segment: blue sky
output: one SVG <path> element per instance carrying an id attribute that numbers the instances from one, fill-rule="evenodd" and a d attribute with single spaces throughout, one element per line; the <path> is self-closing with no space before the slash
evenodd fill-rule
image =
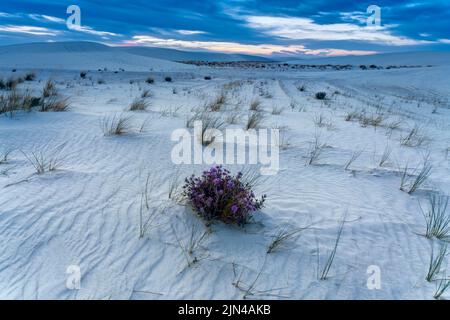
<path id="1" fill-rule="evenodd" d="M 409 1 L 365 0 L 359 1 L 287 0 L 283 1 L 225 0 L 202 1 L 196 0 L 183 1 L 175 0 L 109 0 L 71 1 L 59 0 L 2 0 L 0 6 L 0 45 L 30 42 L 90 40 L 112 45 L 137 45 L 166 47 L 189 50 L 202 50 L 275 56 L 286 55 L 329 56 L 386 52 L 430 50 L 450 50 L 450 1 Z M 78 5 L 81 10 L 81 26 L 75 30 L 68 29 L 65 20 L 69 16 L 66 12 L 68 5 Z M 378 5 L 381 9 L 381 26 L 367 27 L 368 5 Z"/>

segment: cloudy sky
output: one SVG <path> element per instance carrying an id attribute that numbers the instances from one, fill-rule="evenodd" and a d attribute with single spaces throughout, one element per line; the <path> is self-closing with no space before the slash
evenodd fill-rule
<path id="1" fill-rule="evenodd" d="M 450 50 L 450 0 L 432 1 L 373 0 L 369 1 L 279 0 L 256 1 L 252 0 L 190 0 L 186 1 L 172 0 L 69 0 L 0 0 L 0 45 L 30 42 L 61 41 L 94 41 L 112 45 L 133 45 L 166 47 L 197 51 L 203 50 L 273 56 L 288 55 L 322 55 L 329 56 L 383 52 L 430 50 Z M 81 26 L 71 30 L 66 27 L 68 5 L 77 5 L 81 10 Z M 367 26 L 367 9 L 371 4 L 381 7 L 381 26 Z"/>

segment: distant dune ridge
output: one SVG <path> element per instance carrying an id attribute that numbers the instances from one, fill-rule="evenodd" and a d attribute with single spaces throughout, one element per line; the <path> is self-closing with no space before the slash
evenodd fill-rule
<path id="1" fill-rule="evenodd" d="M 412 52 L 390 53 L 372 55 L 358 56 L 351 56 L 331 57 L 311 59 L 300 59 L 288 61 L 292 64 L 303 64 L 307 65 L 318 64 L 316 65 L 325 64 L 340 64 L 363 65 L 370 65 L 372 64 L 382 66 L 397 65 L 395 66 L 404 65 L 434 65 L 432 66 L 441 65 L 450 65 L 450 52 L 429 52 L 426 51 L 422 52 Z"/>
<path id="2" fill-rule="evenodd" d="M 182 61 L 208 61 L 213 62 L 250 61 L 271 62 L 270 58 L 249 55 L 208 52 L 196 52 L 154 47 L 115 47 L 93 42 L 48 42 L 44 43 L 33 43 L 4 46 L 0 46 L 0 68 L 38 68 L 72 70 L 77 70 L 81 69 L 92 70 L 102 69 L 115 70 L 123 69 L 129 71 L 172 71 L 196 68 L 194 66 L 178 63 Z M 368 65 L 372 64 L 381 66 L 396 65 L 450 65 L 450 52 L 407 52 L 362 56 L 353 56 L 290 60 L 289 63 L 298 64 L 335 64 Z"/>
<path id="3" fill-rule="evenodd" d="M 75 70 L 81 69 L 95 70 L 101 68 L 107 68 L 111 70 L 123 69 L 131 71 L 191 69 L 193 66 L 177 63 L 175 61 L 201 60 L 210 61 L 271 61 L 268 59 L 254 56 L 242 55 L 230 55 L 222 53 L 202 52 L 191 52 L 162 48 L 138 47 L 113 47 L 93 42 L 49 42 L 47 43 L 33 43 L 4 46 L 0 47 L 0 67 L 33 68 L 41 68 Z"/>

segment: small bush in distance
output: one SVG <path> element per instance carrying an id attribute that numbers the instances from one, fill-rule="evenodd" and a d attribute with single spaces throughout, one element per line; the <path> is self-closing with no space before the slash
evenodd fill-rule
<path id="1" fill-rule="evenodd" d="M 326 93 L 324 92 L 317 92 L 315 95 L 316 99 L 321 100 L 325 100 L 326 96 Z"/>

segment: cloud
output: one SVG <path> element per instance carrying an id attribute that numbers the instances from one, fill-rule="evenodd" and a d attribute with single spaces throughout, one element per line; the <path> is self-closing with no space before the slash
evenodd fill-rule
<path id="1" fill-rule="evenodd" d="M 69 30 L 81 32 L 85 33 L 102 37 L 116 36 L 120 36 L 121 35 L 116 33 L 105 31 L 95 30 L 95 29 L 89 26 L 85 26 L 81 25 L 82 26 L 71 25 L 70 29 Z M 48 22 L 60 24 L 66 24 L 66 20 L 64 19 L 53 16 L 48 15 L 34 14 L 29 14 L 28 16 L 33 19 L 39 21 L 44 22 Z"/>
<path id="2" fill-rule="evenodd" d="M 446 44 L 450 44 L 450 39 L 438 39 L 438 42 L 441 43 Z"/>
<path id="3" fill-rule="evenodd" d="M 130 40 L 123 42 L 123 45 L 134 45 L 155 46 L 168 47 L 180 49 L 201 50 L 239 54 L 268 55 L 297 55 L 301 54 L 310 55 L 338 56 L 343 55 L 364 55 L 377 53 L 373 51 L 350 50 L 334 49 L 330 48 L 322 49 L 309 49 L 302 45 L 286 45 L 264 44 L 244 44 L 236 42 L 202 41 L 191 41 L 172 39 L 164 39 L 151 36 L 141 35 L 136 35 Z"/>
<path id="4" fill-rule="evenodd" d="M 61 18 L 56 17 L 47 15 L 33 14 L 29 14 L 28 16 L 33 19 L 38 21 L 51 22 L 61 24 L 65 24 L 66 22 L 66 20 Z"/>
<path id="5" fill-rule="evenodd" d="M 0 32 L 15 33 L 20 33 L 32 35 L 43 36 L 55 36 L 61 33 L 60 32 L 60 31 L 47 28 L 34 26 L 20 25 L 2 25 L 4 26 L 0 26 Z"/>
<path id="6" fill-rule="evenodd" d="M 344 23 L 319 24 L 308 18 L 294 17 L 256 16 L 245 16 L 244 18 L 248 27 L 262 32 L 268 35 L 291 40 L 305 40 L 328 41 L 361 41 L 398 46 L 427 44 L 432 43 L 429 41 L 412 39 L 405 37 L 393 35 L 389 29 L 394 26 L 381 26 L 371 27 L 355 25 L 356 24 Z M 357 15 L 347 15 L 347 18 L 358 19 Z"/>
<path id="7" fill-rule="evenodd" d="M 72 25 L 70 29 L 70 30 L 75 31 L 81 32 L 93 35 L 105 37 L 110 36 L 121 36 L 121 35 L 116 33 L 105 31 L 96 30 L 91 27 L 87 26 L 82 26 Z"/>
<path id="8" fill-rule="evenodd" d="M 194 30 L 176 30 L 176 32 L 182 35 L 193 35 L 206 34 L 208 33 L 204 31 Z"/>

